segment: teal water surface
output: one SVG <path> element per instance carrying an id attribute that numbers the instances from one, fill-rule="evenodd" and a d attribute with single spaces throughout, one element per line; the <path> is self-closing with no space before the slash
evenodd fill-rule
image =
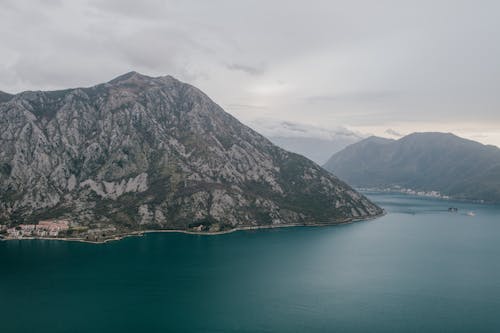
<path id="1" fill-rule="evenodd" d="M 0 332 L 361 332 L 500 332 L 500 207 L 460 203 L 392 194 L 371 193 L 370 197 L 386 209 L 389 214 L 376 220 L 332 227 L 304 227 L 238 232 L 224 235 L 206 236 L 167 233 L 147 235 L 99 245 L 58 241 L 34 240 L 0 242 Z M 458 213 L 447 213 L 449 206 L 459 207 Z M 476 212 L 474 217 L 465 215 L 470 211 Z"/>

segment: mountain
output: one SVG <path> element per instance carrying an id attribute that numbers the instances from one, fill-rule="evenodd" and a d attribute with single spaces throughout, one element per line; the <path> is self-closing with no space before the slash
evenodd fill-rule
<path id="1" fill-rule="evenodd" d="M 70 229 L 66 234 L 72 237 L 106 238 L 139 230 L 168 229 L 215 232 L 245 227 L 279 225 L 331 224 L 380 215 L 381 209 L 338 179 L 304 157 L 281 149 L 225 112 L 198 89 L 168 76 L 154 78 L 131 72 L 106 83 L 90 87 L 47 92 L 31 91 L 20 93 L 0 105 L 0 224 L 11 227 L 24 223 L 35 224 L 42 220 L 69 221 Z"/>
<path id="2" fill-rule="evenodd" d="M 324 163 L 335 153 L 350 145 L 363 139 L 363 135 L 342 127 L 330 129 L 287 121 L 276 121 L 264 119 L 260 119 L 250 122 L 250 126 L 265 136 L 276 145 L 289 151 L 297 153 L 304 156 L 321 165 Z"/>
<path id="3" fill-rule="evenodd" d="M 455 198 L 470 200 L 483 200 L 489 202 L 500 202 L 500 149 L 496 147 L 461 138 L 449 133 L 414 133 L 397 140 L 371 137 L 350 146 L 332 156 L 324 167 L 346 181 L 358 187 L 388 187 L 397 186 L 422 191 L 436 191 Z"/>
<path id="4" fill-rule="evenodd" d="M 6 102 L 12 98 L 13 96 L 13 95 L 6 93 L 2 91 L 0 91 L 0 103 L 5 102 Z"/>

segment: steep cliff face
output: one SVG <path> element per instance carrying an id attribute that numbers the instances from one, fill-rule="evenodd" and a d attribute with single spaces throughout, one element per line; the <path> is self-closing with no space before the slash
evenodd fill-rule
<path id="1" fill-rule="evenodd" d="M 71 221 L 72 233 L 79 235 L 104 228 L 111 234 L 144 229 L 175 229 L 205 231 L 220 231 L 247 225 L 335 223 L 355 218 L 367 218 L 381 213 L 380 208 L 304 157 L 282 150 L 225 112 L 198 89 L 168 76 L 153 78 L 132 72 L 106 83 L 91 87 L 48 92 L 22 92 L 0 104 L 0 224 L 12 226 L 21 223 L 35 223 L 42 219 L 64 218 Z"/>

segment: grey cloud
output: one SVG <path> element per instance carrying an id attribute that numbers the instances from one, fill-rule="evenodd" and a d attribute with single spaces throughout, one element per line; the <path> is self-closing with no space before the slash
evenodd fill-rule
<path id="1" fill-rule="evenodd" d="M 257 1 L 146 0 L 142 1 L 122 0 L 15 0 L 1 0 L 0 28 L 3 33 L 0 57 L 0 90 L 14 92 L 29 89 L 51 89 L 94 84 L 132 70 L 155 76 L 169 74 L 197 86 L 239 118 L 270 117 L 300 123 L 316 123 L 331 127 L 346 125 L 352 128 L 369 126 L 380 135 L 390 126 L 406 131 L 431 129 L 438 125 L 447 132 L 473 122 L 477 129 L 488 128 L 488 134 L 498 130 L 500 121 L 498 89 L 500 85 L 500 43 L 499 2 L 486 0 L 480 2 L 447 0 L 408 2 L 388 0 L 375 1 L 315 0 L 311 2 L 282 0 Z"/>
<path id="2" fill-rule="evenodd" d="M 341 137 L 350 137 L 356 139 L 360 139 L 366 136 L 365 135 L 341 126 L 332 127 L 330 128 L 295 122 L 264 118 L 260 118 L 249 122 L 249 125 L 268 137 L 304 138 L 312 138 L 328 140 Z"/>
<path id="3" fill-rule="evenodd" d="M 51 7 L 59 7 L 63 5 L 62 0 L 39 0 L 42 4 Z"/>
<path id="4" fill-rule="evenodd" d="M 397 98 L 402 95 L 400 92 L 392 91 L 357 91 L 359 92 L 336 93 L 325 95 L 319 95 L 309 96 L 305 98 L 306 102 L 313 103 L 333 103 L 337 102 L 348 103 L 354 103 L 359 102 L 363 103 L 368 102 L 376 102 L 385 101 Z"/>
<path id="5" fill-rule="evenodd" d="M 164 12 L 168 9 L 169 1 L 159 0 L 143 0 L 139 1 L 133 0 L 109 0 L 103 1 L 97 0 L 93 0 L 88 4 L 92 7 L 100 11 L 103 11 L 111 13 L 115 15 L 118 14 L 128 17 L 134 18 L 151 19 L 156 19 L 167 18 Z"/>
<path id="6" fill-rule="evenodd" d="M 266 109 L 266 107 L 261 105 L 245 104 L 228 104 L 227 107 L 229 109 Z"/>
<path id="7" fill-rule="evenodd" d="M 391 136 L 398 137 L 398 138 L 403 136 L 403 134 L 402 134 L 397 131 L 393 129 L 391 129 L 390 128 L 386 130 L 385 133 Z"/>
<path id="8" fill-rule="evenodd" d="M 264 73 L 265 71 L 265 66 L 261 65 L 262 66 L 253 66 L 234 63 L 226 66 L 229 70 L 240 71 L 252 75 L 259 75 Z"/>

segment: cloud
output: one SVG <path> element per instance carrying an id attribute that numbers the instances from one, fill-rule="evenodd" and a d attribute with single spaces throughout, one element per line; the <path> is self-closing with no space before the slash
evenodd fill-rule
<path id="1" fill-rule="evenodd" d="M 263 65 L 259 66 L 253 66 L 234 63 L 226 66 L 229 70 L 239 71 L 252 75 L 259 75 L 264 73 L 265 69 Z"/>
<path id="2" fill-rule="evenodd" d="M 389 128 L 385 130 L 385 133 L 391 136 L 399 138 L 400 137 L 404 136 L 404 135 L 400 133 L 395 130 Z"/>
<path id="3" fill-rule="evenodd" d="M 319 124 L 326 129 L 341 125 L 353 129 L 370 128 L 371 132 L 383 134 L 388 127 L 402 129 L 406 133 L 434 128 L 439 124 L 443 131 L 453 131 L 463 124 L 473 123 L 477 131 L 500 132 L 497 126 L 491 131 L 492 124 L 500 124 L 498 89 L 500 85 L 500 43 L 492 42 L 500 39 L 499 1 L 467 2 L 423 0 L 411 3 L 386 0 L 377 1 L 315 0 L 311 2 L 278 0 L 260 1 L 145 0 L 140 2 L 129 0 L 15 0 L 3 0 L 0 15 L 0 28 L 3 32 L 0 56 L 0 91 L 16 92 L 24 90 L 54 89 L 95 84 L 132 70 L 155 76 L 169 74 L 198 87 L 238 118 L 249 120 L 266 117 L 302 124 Z"/>
<path id="4" fill-rule="evenodd" d="M 267 109 L 266 107 L 261 105 L 243 104 L 228 104 L 226 107 L 228 110 L 239 109 L 247 110 L 258 109 Z"/>
<path id="5" fill-rule="evenodd" d="M 130 18 L 149 19 L 165 19 L 165 13 L 167 12 L 169 5 L 169 1 L 157 0 L 144 0 L 140 1 L 130 0 L 109 0 L 103 1 L 97 0 L 93 0 L 89 2 L 90 7 L 101 11 L 108 12 L 114 15 L 119 14 Z"/>
<path id="6" fill-rule="evenodd" d="M 362 103 L 371 102 L 381 102 L 397 98 L 402 94 L 395 91 L 355 91 L 357 92 L 333 93 L 333 94 L 309 96 L 305 98 L 306 102 L 311 103 L 354 103 L 358 102 Z"/>
<path id="7" fill-rule="evenodd" d="M 356 139 L 361 139 L 367 135 L 354 131 L 342 126 L 338 126 L 330 128 L 323 127 L 307 124 L 288 121 L 284 121 L 273 119 L 260 118 L 249 122 L 248 124 L 262 134 L 269 137 L 296 138 L 313 138 L 327 140 L 331 140 L 340 137 L 350 137 Z"/>

